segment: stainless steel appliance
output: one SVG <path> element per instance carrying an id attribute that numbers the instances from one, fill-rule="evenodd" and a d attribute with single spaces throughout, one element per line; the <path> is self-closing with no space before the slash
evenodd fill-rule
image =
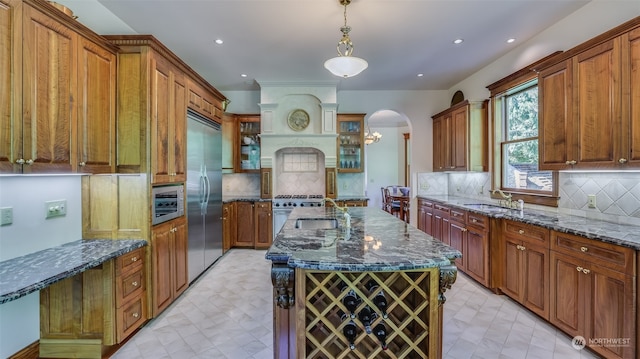
<path id="1" fill-rule="evenodd" d="M 184 215 L 184 187 L 181 185 L 166 185 L 162 186 L 153 187 L 152 192 L 153 203 L 152 212 L 152 224 L 154 225 L 174 219 Z"/>
<path id="2" fill-rule="evenodd" d="M 193 281 L 222 255 L 222 139 L 219 125 L 201 117 L 195 113 L 189 112 L 187 128 L 187 179 L 186 183 L 187 201 L 188 236 L 188 260 L 189 282 Z"/>
<path id="3" fill-rule="evenodd" d="M 319 207 L 324 206 L 324 195 L 312 195 L 298 194 L 294 195 L 288 194 L 282 194 L 274 197 L 272 200 L 273 231 L 273 236 L 274 238 L 281 229 L 293 209 L 297 207 Z"/>

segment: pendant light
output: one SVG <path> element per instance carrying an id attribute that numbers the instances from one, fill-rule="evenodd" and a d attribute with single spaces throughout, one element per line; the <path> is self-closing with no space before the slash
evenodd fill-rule
<path id="1" fill-rule="evenodd" d="M 359 74 L 368 67 L 368 63 L 363 59 L 351 56 L 354 48 L 353 43 L 349 37 L 349 33 L 352 27 L 347 26 L 347 5 L 349 5 L 352 0 L 339 0 L 339 4 L 344 5 L 344 25 L 340 29 L 343 35 L 337 46 L 338 56 L 325 61 L 324 67 L 334 75 L 345 78 L 352 77 Z"/>

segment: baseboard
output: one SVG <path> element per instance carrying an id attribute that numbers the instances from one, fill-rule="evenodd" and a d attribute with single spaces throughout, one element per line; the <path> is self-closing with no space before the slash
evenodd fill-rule
<path id="1" fill-rule="evenodd" d="M 8 359 L 38 359 L 39 357 L 39 341 L 38 341 L 33 342 L 33 343 L 12 355 L 12 356 L 8 357 Z"/>

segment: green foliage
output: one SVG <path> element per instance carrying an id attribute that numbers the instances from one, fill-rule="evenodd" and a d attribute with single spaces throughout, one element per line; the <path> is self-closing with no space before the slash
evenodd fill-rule
<path id="1" fill-rule="evenodd" d="M 537 139 L 538 133 L 538 88 L 534 87 L 508 96 L 506 101 L 507 113 L 507 141 L 535 138 L 535 139 L 510 144 L 507 148 L 508 150 L 507 155 L 509 163 L 515 164 L 520 163 L 538 163 L 538 143 Z"/>

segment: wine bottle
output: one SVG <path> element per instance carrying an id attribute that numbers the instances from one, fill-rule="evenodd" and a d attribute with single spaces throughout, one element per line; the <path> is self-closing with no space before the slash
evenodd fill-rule
<path id="1" fill-rule="evenodd" d="M 387 350 L 388 347 L 386 341 L 387 334 L 387 330 L 385 324 L 381 322 L 381 323 L 377 324 L 374 329 L 373 332 L 380 342 L 383 350 Z"/>
<path id="2" fill-rule="evenodd" d="M 358 316 L 360 320 L 363 324 L 365 328 L 365 330 L 367 334 L 371 334 L 372 330 L 371 329 L 371 324 L 375 319 L 377 316 L 375 312 L 372 312 L 369 306 L 364 306 L 366 307 L 362 308 L 358 315 Z"/>
<path id="3" fill-rule="evenodd" d="M 356 317 L 355 312 L 360 301 L 360 300 L 357 295 L 353 289 L 350 289 L 345 295 L 342 300 L 342 302 L 346 309 L 349 311 L 351 318 L 355 318 Z"/>
<path id="4" fill-rule="evenodd" d="M 349 344 L 350 349 L 353 350 L 355 349 L 355 341 L 357 334 L 357 326 L 353 320 L 350 320 L 343 328 L 343 333 Z"/>
<path id="5" fill-rule="evenodd" d="M 379 290 L 375 295 L 372 300 L 374 304 L 380 311 L 383 318 L 386 319 L 388 318 L 387 312 L 388 304 L 386 297 L 383 291 Z M 377 281 L 372 280 L 367 283 L 366 287 L 369 293 L 373 294 L 378 287 Z"/>

